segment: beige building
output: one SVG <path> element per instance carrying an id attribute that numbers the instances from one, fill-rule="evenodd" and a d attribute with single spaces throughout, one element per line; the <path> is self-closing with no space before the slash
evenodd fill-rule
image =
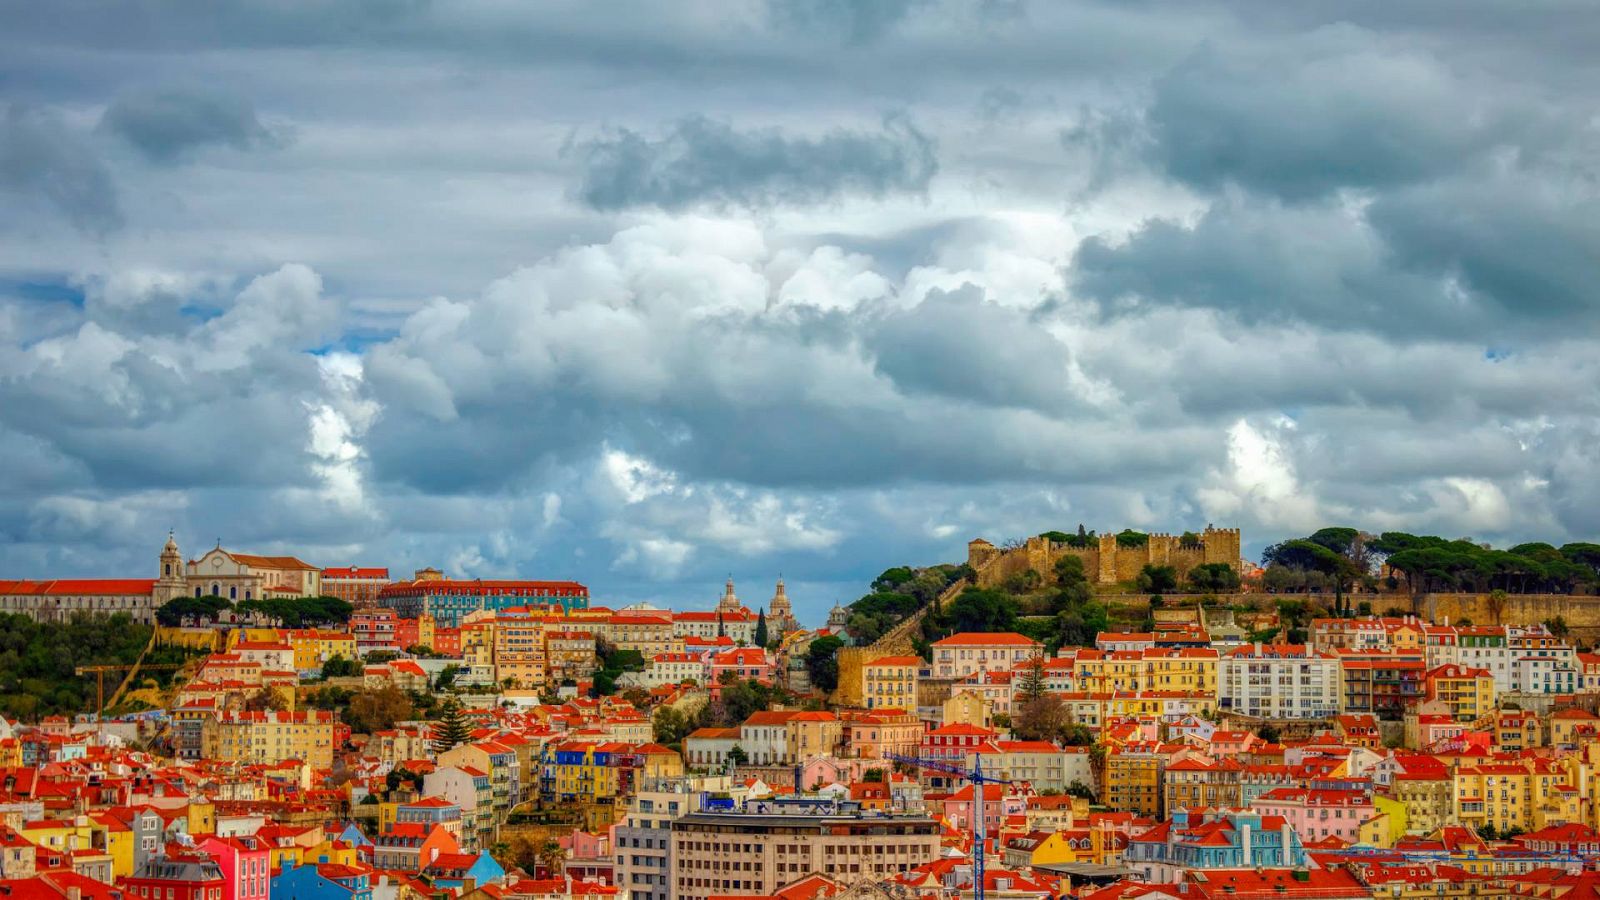
<path id="1" fill-rule="evenodd" d="M 1041 643 L 1015 632 L 995 633 L 969 633 L 953 635 L 933 643 L 932 671 L 933 677 L 959 679 L 983 672 L 996 673 L 1010 671 L 1023 662 L 1042 653 L 1043 647 Z"/>
<path id="2" fill-rule="evenodd" d="M 792 714 L 787 723 L 787 764 L 800 765 L 820 756 L 833 755 L 841 751 L 844 724 L 832 713 L 819 711 L 804 711 Z"/>
<path id="3" fill-rule="evenodd" d="M 546 659 L 549 681 L 559 683 L 566 679 L 580 680 L 589 678 L 597 668 L 596 643 L 595 637 L 591 632 L 550 630 L 545 633 L 546 649 Z"/>
<path id="4" fill-rule="evenodd" d="M 618 613 L 602 619 L 583 622 L 583 628 L 606 640 L 619 649 L 636 650 L 647 660 L 661 653 L 680 652 L 684 650 L 682 637 L 674 633 L 673 619 L 670 613 L 641 612 L 637 613 Z"/>
<path id="5" fill-rule="evenodd" d="M 270 764 L 296 758 L 315 768 L 331 768 L 333 755 L 334 716 L 332 712 L 312 710 L 301 712 L 274 711 L 228 712 L 204 723 L 201 737 L 203 758 L 231 760 L 251 764 Z"/>
<path id="6" fill-rule="evenodd" d="M 679 900 L 705 900 L 714 895 L 772 895 L 783 886 L 814 872 L 844 884 L 878 882 L 935 859 L 939 850 L 939 826 L 932 818 L 857 817 L 793 814 L 721 814 L 695 812 L 671 822 L 670 894 Z"/>
<path id="7" fill-rule="evenodd" d="M 493 658 L 496 683 L 505 684 L 509 678 L 513 687 L 538 688 L 545 684 L 547 673 L 547 660 L 543 621 L 530 618 L 502 616 L 495 621 L 493 640 Z"/>

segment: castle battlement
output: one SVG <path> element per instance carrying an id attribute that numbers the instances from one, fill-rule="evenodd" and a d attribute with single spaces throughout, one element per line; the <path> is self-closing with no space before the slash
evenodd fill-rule
<path id="1" fill-rule="evenodd" d="M 976 573 L 976 583 L 983 587 L 992 586 L 1017 573 L 1032 570 L 1047 580 L 1054 578 L 1054 564 L 1063 557 L 1071 555 L 1083 558 L 1085 571 L 1099 584 L 1134 581 L 1145 565 L 1169 565 L 1175 568 L 1180 579 L 1198 565 L 1223 563 L 1241 570 L 1242 531 L 1238 528 L 1217 528 L 1208 524 L 1202 532 L 1191 532 L 1199 537 L 1199 544 L 1184 545 L 1181 536 L 1166 532 L 1150 532 L 1140 546 L 1123 546 L 1117 540 L 1115 531 L 1102 531 L 1085 547 L 1056 542 L 1043 537 L 1029 537 L 1021 547 L 1003 551 L 984 538 L 976 538 L 968 542 L 968 564 Z"/>

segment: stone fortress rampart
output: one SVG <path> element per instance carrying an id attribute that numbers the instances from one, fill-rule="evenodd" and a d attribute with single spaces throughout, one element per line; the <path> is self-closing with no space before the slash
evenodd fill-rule
<path id="1" fill-rule="evenodd" d="M 1134 581 L 1146 565 L 1172 566 L 1181 580 L 1196 566 L 1211 563 L 1224 563 L 1238 570 L 1241 565 L 1242 532 L 1236 528 L 1216 528 L 1208 525 L 1195 542 L 1185 544 L 1181 536 L 1153 532 L 1140 544 L 1122 545 L 1115 534 L 1100 534 L 1087 548 L 1054 541 L 1042 536 L 1030 537 L 1022 545 L 1004 550 L 981 538 L 969 542 L 967 563 L 974 571 L 976 585 L 985 588 L 996 586 L 1016 574 L 1032 570 L 1047 582 L 1053 578 L 1055 563 L 1067 555 L 1082 557 L 1086 574 L 1096 584 L 1111 584 Z"/>

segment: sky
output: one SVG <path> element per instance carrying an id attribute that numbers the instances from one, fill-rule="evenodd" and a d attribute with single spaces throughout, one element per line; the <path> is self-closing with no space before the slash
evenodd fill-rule
<path id="1" fill-rule="evenodd" d="M 192 555 L 214 544 L 335 565 L 437 566 L 456 576 L 580 579 L 600 603 L 709 608 L 731 574 L 745 601 L 765 603 L 781 573 L 804 621 L 857 597 L 884 567 L 963 560 L 971 537 L 1000 541 L 1048 530 L 1243 528 L 1246 551 L 1332 523 L 1497 541 L 1595 539 L 1600 532 L 1600 53 L 1600 14 L 1588 0 L 1255 3 L 995 0 L 726 0 L 700 3 L 375 0 L 187 3 L 0 0 L 0 577 L 151 576 L 169 528 Z"/>

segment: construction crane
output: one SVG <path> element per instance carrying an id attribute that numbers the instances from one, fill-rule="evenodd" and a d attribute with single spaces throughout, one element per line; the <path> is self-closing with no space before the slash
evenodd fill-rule
<path id="1" fill-rule="evenodd" d="M 986 847 L 985 801 L 985 785 L 991 784 L 1010 785 L 1010 780 L 988 776 L 981 771 L 981 754 L 974 754 L 974 764 L 970 770 L 953 762 L 890 753 L 885 755 L 888 759 L 908 766 L 935 771 L 961 778 L 971 783 L 974 791 L 975 833 L 972 856 L 974 900 L 985 900 L 985 867 L 984 858 Z"/>
<path id="2" fill-rule="evenodd" d="M 181 669 L 184 664 L 128 663 L 130 664 L 94 665 L 76 667 L 74 671 L 76 675 L 81 676 L 92 674 L 96 676 L 97 688 L 97 699 L 96 714 L 97 718 L 102 714 L 105 706 L 104 683 L 104 675 L 108 672 L 143 670 L 173 671 Z"/>

